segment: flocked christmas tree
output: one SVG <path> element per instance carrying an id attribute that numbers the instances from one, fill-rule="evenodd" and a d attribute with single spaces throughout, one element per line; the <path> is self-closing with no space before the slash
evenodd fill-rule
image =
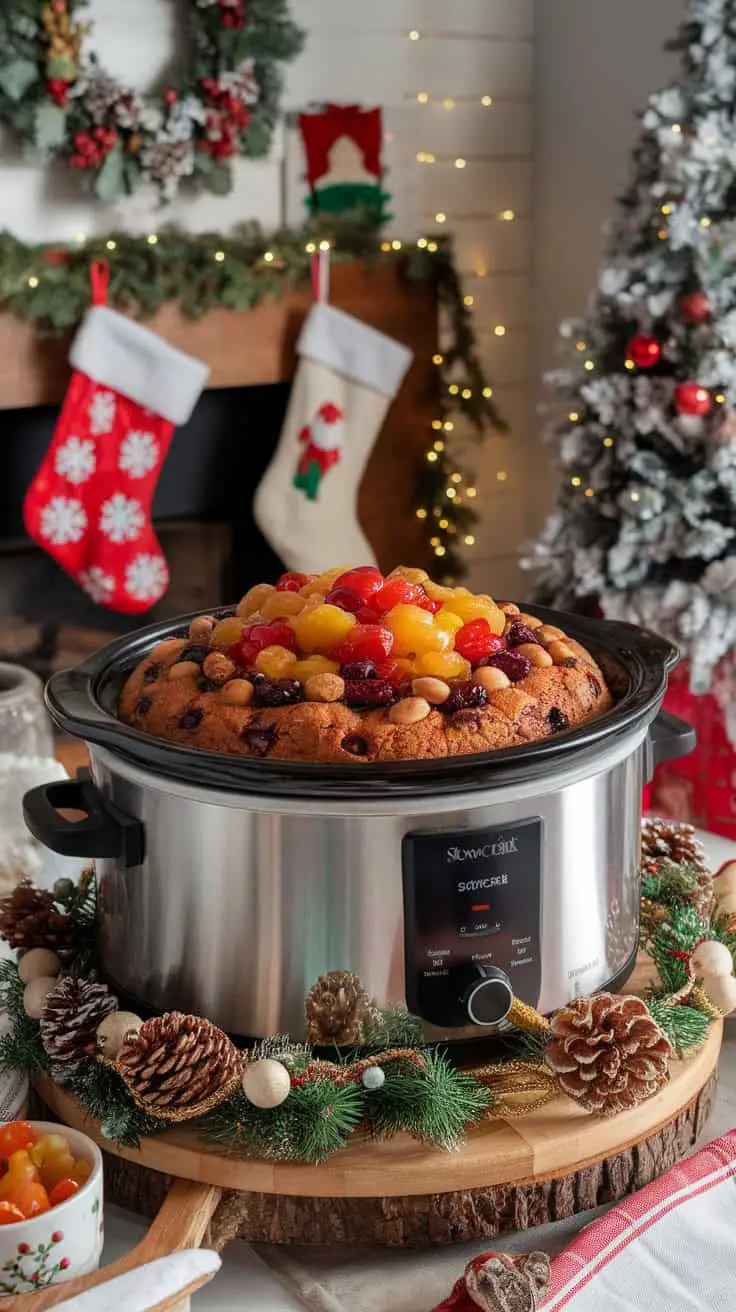
<path id="1" fill-rule="evenodd" d="M 672 638 L 690 661 L 692 689 L 708 688 L 715 665 L 736 643 L 736 0 L 688 0 L 687 20 L 674 46 L 683 54 L 679 80 L 650 98 L 634 155 L 633 180 L 618 205 L 598 283 L 586 319 L 561 325 L 572 363 L 549 377 L 560 406 L 546 436 L 556 447 L 563 480 L 557 506 L 524 564 L 541 570 L 538 599 L 572 610 L 596 600 L 606 616 L 643 624 Z"/>

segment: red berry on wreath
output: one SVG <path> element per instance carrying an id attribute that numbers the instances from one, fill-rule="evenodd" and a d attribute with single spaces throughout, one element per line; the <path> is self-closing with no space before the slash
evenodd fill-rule
<path id="1" fill-rule="evenodd" d="M 706 294 L 700 289 L 684 295 L 679 302 L 679 314 L 685 324 L 694 325 L 702 324 L 710 318 L 711 310 L 710 303 Z"/>
<path id="2" fill-rule="evenodd" d="M 674 397 L 675 408 L 680 415 L 706 416 L 710 411 L 713 405 L 710 390 L 696 383 L 681 383 L 676 387 Z"/>
<path id="3" fill-rule="evenodd" d="M 641 334 L 631 338 L 626 347 L 626 358 L 634 363 L 638 368 L 645 369 L 654 367 L 660 362 L 662 351 L 661 345 L 653 336 Z"/>

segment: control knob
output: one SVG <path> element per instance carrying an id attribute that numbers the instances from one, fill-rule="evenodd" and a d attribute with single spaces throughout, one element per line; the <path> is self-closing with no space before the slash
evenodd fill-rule
<path id="1" fill-rule="evenodd" d="M 460 993 L 460 1003 L 472 1024 L 479 1026 L 491 1027 L 500 1024 L 507 1016 L 511 1008 L 513 1000 L 513 991 L 509 978 L 503 970 L 494 966 L 476 966 L 469 972 L 463 972 L 465 986 Z"/>

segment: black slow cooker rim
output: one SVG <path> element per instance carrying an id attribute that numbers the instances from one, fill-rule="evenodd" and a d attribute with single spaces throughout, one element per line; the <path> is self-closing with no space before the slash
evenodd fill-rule
<path id="1" fill-rule="evenodd" d="M 158 642 L 185 634 L 194 615 L 181 616 L 142 628 L 103 647 L 78 666 L 51 677 L 45 692 L 46 706 L 57 725 L 71 735 L 111 751 L 124 762 L 169 780 L 223 792 L 307 799 L 324 795 L 326 788 L 335 800 L 365 800 L 365 785 L 370 783 L 370 798 L 460 793 L 527 782 L 565 769 L 574 758 L 576 766 L 595 759 L 604 748 L 652 720 L 662 704 L 669 670 L 678 662 L 678 651 L 665 638 L 626 623 L 590 618 L 530 604 L 525 608 L 545 622 L 561 626 L 601 660 L 615 660 L 625 671 L 629 686 L 611 711 L 580 726 L 540 741 L 475 755 L 428 760 L 333 764 L 254 759 L 181 746 L 152 736 L 122 723 L 110 707 L 125 677 Z M 212 610 L 216 617 L 232 614 L 232 607 Z"/>

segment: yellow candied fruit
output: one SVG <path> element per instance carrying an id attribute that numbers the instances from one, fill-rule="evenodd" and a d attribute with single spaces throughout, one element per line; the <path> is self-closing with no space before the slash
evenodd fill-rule
<path id="1" fill-rule="evenodd" d="M 486 619 L 493 634 L 499 636 L 504 632 L 505 624 L 505 615 L 488 597 L 468 596 L 460 595 L 452 598 L 445 602 L 445 607 L 457 615 L 466 623 L 479 618 Z"/>
<path id="2" fill-rule="evenodd" d="M 413 584 L 422 585 L 427 581 L 429 577 L 428 573 L 424 569 L 400 565 L 394 568 L 387 577 L 390 579 L 400 577 Z"/>
<path id="3" fill-rule="evenodd" d="M 275 643 L 264 648 L 258 653 L 255 663 L 257 670 L 271 678 L 293 677 L 293 670 L 297 663 L 297 657 L 292 651 Z"/>
<path id="4" fill-rule="evenodd" d="M 452 634 L 445 628 L 436 624 L 433 614 L 413 604 L 399 604 L 391 609 L 385 617 L 384 621 L 394 634 L 394 645 L 393 654 L 412 658 L 425 652 L 446 650 L 452 646 Z"/>
<path id="5" fill-rule="evenodd" d="M 329 604 L 321 604 L 294 617 L 289 621 L 294 629 L 301 650 L 307 654 L 318 653 L 327 654 L 342 642 L 356 622 L 354 615 L 344 611 L 339 607 Z"/>
<path id="6" fill-rule="evenodd" d="M 214 628 L 210 637 L 210 644 L 215 647 L 226 648 L 239 641 L 243 634 L 245 625 L 242 617 L 229 617 L 217 623 Z"/>
<path id="7" fill-rule="evenodd" d="M 261 583 L 251 587 L 241 600 L 237 608 L 237 615 L 241 617 L 246 618 L 257 611 L 268 596 L 276 590 L 273 584 Z"/>
<path id="8" fill-rule="evenodd" d="M 290 617 L 299 613 L 303 610 L 306 604 L 306 598 L 297 593 L 276 591 L 265 598 L 260 607 L 260 612 L 264 619 L 271 621 L 272 620 Z"/>
<path id="9" fill-rule="evenodd" d="M 431 599 L 445 602 L 455 597 L 456 593 L 454 588 L 442 585 L 435 582 L 428 577 L 423 583 L 424 590 Z"/>
<path id="10" fill-rule="evenodd" d="M 447 629 L 453 634 L 463 627 L 465 622 L 461 617 L 443 605 L 440 610 L 436 613 L 435 618 L 436 622 L 442 627 Z"/>
<path id="11" fill-rule="evenodd" d="M 430 650 L 419 657 L 417 662 L 420 674 L 432 676 L 443 680 L 458 679 L 466 680 L 470 678 L 472 670 L 470 663 L 457 652 L 453 651 L 435 652 Z"/>
<path id="12" fill-rule="evenodd" d="M 399 669 L 407 678 L 411 679 L 418 677 L 419 671 L 417 660 L 411 660 L 405 657 L 392 658 L 395 664 Z"/>
<path id="13" fill-rule="evenodd" d="M 326 657 L 318 655 L 314 655 L 298 661 L 292 668 L 289 677 L 296 679 L 304 685 L 308 679 L 320 674 L 336 674 L 340 671 L 338 662 L 331 660 Z"/>
<path id="14" fill-rule="evenodd" d="M 306 584 L 302 586 L 297 595 L 308 599 L 314 596 L 318 596 L 323 600 L 330 588 L 324 585 L 319 578 L 313 578 Z"/>

